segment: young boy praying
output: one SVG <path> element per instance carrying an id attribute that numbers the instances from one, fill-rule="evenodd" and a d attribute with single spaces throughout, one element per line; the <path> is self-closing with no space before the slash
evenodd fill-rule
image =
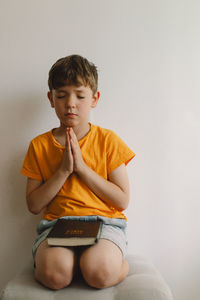
<path id="1" fill-rule="evenodd" d="M 33 247 L 33 254 L 35 266 L 35 278 L 46 287 L 56 290 L 67 287 L 71 282 L 78 267 L 87 284 L 95 288 L 103 288 L 115 285 L 122 281 L 127 276 L 129 269 L 125 256 L 127 243 L 126 236 L 126 218 L 122 211 L 127 208 L 129 201 L 129 184 L 126 166 L 135 155 L 133 151 L 112 131 L 90 123 L 89 118 L 90 110 L 97 106 L 100 96 L 98 89 L 98 75 L 96 66 L 80 55 L 72 55 L 60 59 L 50 68 L 48 82 L 49 90 L 47 95 L 51 106 L 59 119 L 59 127 L 53 129 L 34 138 L 30 143 L 21 172 L 27 177 L 26 197 L 28 209 L 34 214 L 39 214 L 42 210 L 43 216 L 37 227 L 38 235 Z M 59 218 L 78 220 L 102 220 L 101 232 L 95 245 L 84 247 L 50 247 L 47 242 L 47 236 L 49 232 Z"/>

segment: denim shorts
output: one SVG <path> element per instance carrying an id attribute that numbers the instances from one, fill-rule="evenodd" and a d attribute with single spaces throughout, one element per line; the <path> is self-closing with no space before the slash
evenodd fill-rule
<path id="1" fill-rule="evenodd" d="M 94 221 L 98 220 L 102 221 L 101 230 L 99 235 L 97 239 L 106 239 L 111 241 L 119 247 L 124 257 L 126 254 L 127 249 L 126 226 L 126 222 L 124 219 L 116 218 L 109 218 L 101 216 L 67 216 L 65 217 L 61 217 L 64 219 L 77 220 Z M 35 257 L 36 251 L 41 242 L 45 240 L 48 234 L 58 219 L 50 221 L 48 220 L 43 219 L 38 223 L 37 227 L 37 231 L 38 235 L 34 243 L 32 250 L 33 259 L 35 259 Z"/>

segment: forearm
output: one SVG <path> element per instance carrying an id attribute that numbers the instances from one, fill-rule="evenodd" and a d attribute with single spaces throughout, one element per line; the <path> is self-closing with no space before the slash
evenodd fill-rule
<path id="1" fill-rule="evenodd" d="M 78 174 L 83 182 L 103 201 L 112 206 L 120 210 L 123 210 L 127 208 L 129 201 L 129 193 L 123 191 L 120 187 L 113 183 L 108 180 L 106 180 L 86 165 L 78 172 Z"/>
<path id="2" fill-rule="evenodd" d="M 60 190 L 70 174 L 59 169 L 45 182 L 46 183 L 41 184 L 38 188 L 34 190 L 29 194 L 27 196 L 27 204 L 30 211 L 35 214 L 39 214 L 43 208 L 47 206 L 54 198 Z"/>

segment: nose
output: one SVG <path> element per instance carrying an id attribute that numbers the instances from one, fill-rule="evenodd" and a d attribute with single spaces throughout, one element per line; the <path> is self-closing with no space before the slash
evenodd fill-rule
<path id="1" fill-rule="evenodd" d="M 73 95 L 69 95 L 66 100 L 65 103 L 66 108 L 74 108 L 76 105 L 75 97 Z"/>

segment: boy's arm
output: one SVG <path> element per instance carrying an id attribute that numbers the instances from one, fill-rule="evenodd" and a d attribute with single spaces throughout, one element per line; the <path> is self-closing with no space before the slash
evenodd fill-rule
<path id="1" fill-rule="evenodd" d="M 71 128 L 69 132 L 71 146 L 73 154 L 74 162 L 74 170 L 80 177 L 83 182 L 101 199 L 110 205 L 120 210 L 123 210 L 127 208 L 129 201 L 129 183 L 128 176 L 125 165 L 123 164 L 116 169 L 108 175 L 108 181 L 99 175 L 89 167 L 87 166 L 82 157 L 81 151 L 75 134 Z"/>
<path id="2" fill-rule="evenodd" d="M 50 203 L 62 187 L 64 183 L 68 177 L 68 173 L 62 172 L 59 168 L 53 175 L 53 176 L 44 183 L 41 181 L 35 179 L 29 178 L 27 179 L 26 198 L 27 204 L 29 211 L 33 213 L 34 214 L 39 214 L 42 210 L 45 207 Z"/>
<path id="3" fill-rule="evenodd" d="M 84 183 L 101 199 L 110 205 L 120 210 L 124 210 L 128 207 L 129 199 L 129 183 L 128 176 L 125 164 L 123 164 L 113 171 L 108 176 L 109 180 L 106 180 L 86 165 L 78 173 Z"/>
<path id="4" fill-rule="evenodd" d="M 56 172 L 44 183 L 41 181 L 34 179 L 28 178 L 27 183 L 26 196 L 27 204 L 29 211 L 35 214 L 39 214 L 43 208 L 47 206 L 50 203 L 60 190 L 65 182 L 69 176 L 73 171 L 73 158 L 68 136 L 66 136 L 66 143 L 62 161 L 60 166 Z"/>

